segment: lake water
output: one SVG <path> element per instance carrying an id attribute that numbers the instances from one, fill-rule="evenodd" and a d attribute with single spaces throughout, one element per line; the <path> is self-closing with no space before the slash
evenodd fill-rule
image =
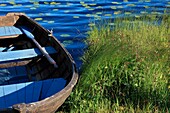
<path id="1" fill-rule="evenodd" d="M 136 17 L 136 18 L 143 14 L 157 14 L 161 15 L 164 13 L 165 9 L 169 15 L 170 13 L 170 0 L 0 0 L 0 15 L 5 15 L 9 12 L 22 12 L 27 14 L 27 15 L 35 20 L 40 24 L 46 28 L 53 31 L 54 34 L 61 43 L 66 47 L 73 57 L 77 64 L 77 67 L 80 68 L 82 64 L 80 58 L 83 54 L 84 50 L 86 46 L 83 42 L 86 38 L 87 37 L 87 33 L 85 33 L 89 30 L 90 26 L 94 26 L 95 24 L 94 23 L 101 20 L 108 19 L 114 19 L 115 17 L 132 16 Z M 112 22 L 108 25 L 113 26 Z"/>

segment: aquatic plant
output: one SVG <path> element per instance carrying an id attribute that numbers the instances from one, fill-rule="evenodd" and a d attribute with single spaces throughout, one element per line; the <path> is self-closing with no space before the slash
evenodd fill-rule
<path id="1" fill-rule="evenodd" d="M 162 22 L 158 17 L 151 18 L 147 16 L 141 18 L 135 19 L 129 19 L 127 18 L 115 20 L 115 25 L 113 30 L 108 26 L 101 25 L 93 27 L 89 32 L 89 36 L 87 39 L 87 43 L 89 47 L 82 59 L 84 64 L 83 65 L 79 83 L 74 91 L 63 107 L 64 111 L 67 112 L 66 109 L 73 113 L 77 112 L 94 112 L 98 113 L 103 112 L 107 113 L 112 112 L 169 112 L 170 110 L 170 63 L 169 59 L 170 53 L 169 39 L 170 35 L 170 19 L 169 15 L 165 15 L 161 18 Z"/>

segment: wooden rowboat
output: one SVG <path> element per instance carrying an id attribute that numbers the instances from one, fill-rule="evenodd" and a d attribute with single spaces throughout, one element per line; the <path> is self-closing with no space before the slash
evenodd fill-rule
<path id="1" fill-rule="evenodd" d="M 0 16 L 0 112 L 21 113 L 50 113 L 54 112 L 63 104 L 66 99 L 70 94 L 78 79 L 78 75 L 75 64 L 71 56 L 67 51 L 53 35 L 53 34 L 22 13 L 10 13 L 5 16 Z"/>

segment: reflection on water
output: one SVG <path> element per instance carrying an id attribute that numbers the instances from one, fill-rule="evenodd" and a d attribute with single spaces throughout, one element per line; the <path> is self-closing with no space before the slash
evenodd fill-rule
<path id="1" fill-rule="evenodd" d="M 34 19 L 40 24 L 46 28 L 53 31 L 54 34 L 69 51 L 72 55 L 77 64 L 78 68 L 79 67 L 81 66 L 81 62 L 78 58 L 82 56 L 83 52 L 83 49 L 87 47 L 86 46 L 83 42 L 83 41 L 86 37 L 86 33 L 89 29 L 90 26 L 94 26 L 96 24 L 89 24 L 94 21 L 99 21 L 105 19 L 112 19 L 116 17 L 131 16 L 135 17 L 137 18 L 143 14 L 156 14 L 160 15 L 164 13 L 165 9 L 170 15 L 170 0 L 1 0 L 0 3 L 0 15 L 4 15 L 9 12 L 23 12 L 27 14 L 29 16 Z M 108 23 L 111 27 L 114 23 Z"/>

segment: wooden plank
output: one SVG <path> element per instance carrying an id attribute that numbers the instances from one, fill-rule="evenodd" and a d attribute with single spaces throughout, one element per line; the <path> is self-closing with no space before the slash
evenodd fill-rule
<path id="1" fill-rule="evenodd" d="M 5 105 L 5 103 L 4 92 L 3 88 L 4 90 L 3 86 L 0 86 L 0 109 L 7 107 Z"/>
<path id="2" fill-rule="evenodd" d="M 33 82 L 27 82 L 26 85 L 26 93 L 25 100 L 26 98 L 25 103 L 29 103 L 32 102 L 33 92 L 33 87 L 34 89 L 33 84 Z"/>
<path id="3" fill-rule="evenodd" d="M 40 96 L 42 85 L 42 81 L 36 81 L 38 82 L 34 82 L 34 87 L 32 99 L 32 102 L 34 102 L 38 101 Z"/>
<path id="4" fill-rule="evenodd" d="M 15 38 L 19 36 L 20 35 L 14 35 L 10 36 L 0 36 L 0 39 L 4 39 L 11 38 Z"/>
<path id="5" fill-rule="evenodd" d="M 4 27 L 0 27 L 0 38 L 6 36 L 10 36 L 19 35 L 23 34 L 20 29 L 14 26 L 2 26 Z"/>
<path id="6" fill-rule="evenodd" d="M 29 80 L 28 76 L 24 75 L 26 76 L 16 76 L 18 77 L 13 76 L 5 77 L 1 77 L 0 84 L 1 85 L 13 84 L 25 82 L 28 82 Z"/>
<path id="7" fill-rule="evenodd" d="M 29 80 L 26 72 L 20 72 L 22 71 L 26 68 L 22 67 L 23 68 L 19 67 L 9 67 L 11 68 L 4 69 L 0 69 L 0 75 L 1 75 L 0 79 L 0 83 L 4 85 L 7 84 L 12 84 L 17 83 L 30 81 Z M 18 68 L 19 72 L 17 74 L 17 70 Z"/>
<path id="8" fill-rule="evenodd" d="M 32 79 L 31 71 L 29 70 L 31 70 L 28 65 L 24 67 L 26 67 L 26 72 L 28 77 L 30 81 L 34 81 Z"/>
<path id="9" fill-rule="evenodd" d="M 42 80 L 41 74 L 37 73 L 36 74 L 35 76 L 37 80 Z"/>
<path id="10" fill-rule="evenodd" d="M 14 51 L 4 52 L 0 52 L 0 63 L 11 61 L 26 59 L 36 57 L 42 55 L 43 55 L 38 48 L 32 48 L 34 49 L 30 49 L 20 50 Z M 42 49 L 44 49 L 49 53 L 47 54 L 51 54 L 56 53 L 56 50 L 54 48 L 50 47 L 46 47 Z"/>
<path id="11" fill-rule="evenodd" d="M 0 64 L 0 68 L 6 68 L 10 67 L 21 66 L 26 65 L 31 62 L 30 58 L 29 60 L 19 61 L 16 62 L 16 61 L 4 63 L 2 64 Z"/>
<path id="12" fill-rule="evenodd" d="M 24 103 L 26 99 L 25 97 L 26 93 L 25 95 L 26 91 L 25 92 L 26 88 L 25 87 L 26 83 L 19 83 L 21 84 L 16 84 L 17 86 L 17 95 L 18 103 Z"/>
<path id="13" fill-rule="evenodd" d="M 17 75 L 22 76 L 23 74 L 23 76 L 27 74 L 27 71 L 25 66 L 17 66 L 16 69 Z"/>
<path id="14" fill-rule="evenodd" d="M 49 79 L 47 80 L 43 80 L 42 83 L 42 89 L 40 99 L 44 99 L 47 93 L 49 88 L 53 82 L 53 79 Z"/>
<path id="15" fill-rule="evenodd" d="M 44 96 L 47 97 L 52 96 L 54 94 L 60 91 L 64 88 L 66 84 L 66 80 L 62 78 L 56 78 L 58 79 L 54 79 L 53 82 L 50 87 L 46 95 Z"/>
<path id="16" fill-rule="evenodd" d="M 3 68 L 1 69 L 0 70 L 0 84 L 8 84 L 8 80 L 12 77 L 8 75 L 11 73 L 7 70 L 9 69 Z"/>
<path id="17" fill-rule="evenodd" d="M 6 107 L 10 107 L 14 104 L 18 103 L 17 96 L 17 92 L 16 94 L 17 89 L 16 88 L 16 84 L 12 85 L 14 84 L 10 85 L 5 85 L 4 87 L 4 91 L 5 99 Z"/>
<path id="18" fill-rule="evenodd" d="M 9 74 L 15 75 L 14 76 L 18 75 L 16 73 L 16 67 L 10 67 L 8 68 Z"/>
<path id="19" fill-rule="evenodd" d="M 22 83 L 18 84 L 14 84 L 8 85 L 0 86 L 0 109 L 8 107 L 10 107 L 14 104 L 21 103 L 26 103 L 35 102 L 39 100 L 40 99 L 44 99 L 46 97 L 48 97 L 58 92 L 64 88 L 66 84 L 66 80 L 65 80 L 62 78 L 58 78 L 56 79 L 50 79 L 41 81 L 31 82 Z M 41 98 L 40 98 L 40 94 L 41 96 L 42 97 L 44 94 L 44 98 Z"/>
<path id="20" fill-rule="evenodd" d="M 27 82 L 29 81 L 29 79 L 27 75 L 23 75 L 25 76 L 16 76 L 10 77 L 12 78 L 8 81 L 9 83 L 10 84 L 14 84 L 18 83 Z"/>
<path id="21" fill-rule="evenodd" d="M 0 108 L 5 108 L 10 107 L 15 104 L 20 103 L 28 103 L 33 101 L 33 98 L 35 102 L 36 101 L 39 99 L 39 95 L 41 91 L 41 86 L 42 82 L 40 81 L 36 82 L 29 82 L 25 83 L 15 84 L 0 86 Z M 34 94 L 33 92 L 34 90 Z"/>
<path id="22" fill-rule="evenodd" d="M 1 16 L 0 19 L 0 26 L 13 26 L 19 18 L 19 16 L 11 15 L 7 16 L 9 15 L 5 16 Z"/>

